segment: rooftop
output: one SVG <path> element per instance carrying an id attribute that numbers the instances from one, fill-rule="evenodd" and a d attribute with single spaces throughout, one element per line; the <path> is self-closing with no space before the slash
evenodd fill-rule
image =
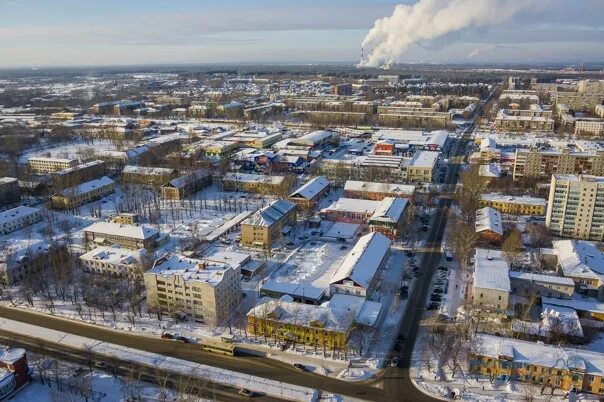
<path id="1" fill-rule="evenodd" d="M 376 273 L 382 261 L 390 250 L 391 242 L 387 237 L 377 231 L 372 233 L 362 236 L 348 254 L 342 263 L 333 274 L 330 283 L 336 283 L 345 280 L 351 280 L 358 286 L 367 289 Z"/>
<path id="2" fill-rule="evenodd" d="M 103 221 L 99 221 L 83 229 L 86 232 L 93 232 L 97 234 L 113 235 L 139 239 L 142 240 L 147 239 L 159 233 L 158 229 L 152 227 L 136 225 L 124 224 Z"/>
<path id="3" fill-rule="evenodd" d="M 204 282 L 212 286 L 219 284 L 223 280 L 225 272 L 234 268 L 230 265 L 225 263 L 213 262 L 185 257 L 177 254 L 173 254 L 169 256 L 156 261 L 152 269 L 146 272 L 145 275 L 160 275 L 165 277 L 174 276 L 182 277 L 186 281 L 191 281 Z"/>
<path id="4" fill-rule="evenodd" d="M 510 292 L 511 290 L 509 275 L 509 264 L 505 258 L 504 253 L 498 250 L 493 250 L 477 248 L 475 256 L 474 286 L 478 288 Z"/>
<path id="5" fill-rule="evenodd" d="M 15 221 L 14 220 L 24 216 L 28 216 L 34 214 L 42 212 L 40 209 L 26 206 L 18 206 L 18 207 L 8 210 L 4 212 L 0 213 L 0 226 L 10 222 Z"/>

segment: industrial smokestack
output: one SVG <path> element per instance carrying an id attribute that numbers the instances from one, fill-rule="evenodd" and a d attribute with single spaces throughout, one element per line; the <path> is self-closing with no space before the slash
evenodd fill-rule
<path id="1" fill-rule="evenodd" d="M 378 19 L 363 41 L 362 47 L 373 50 L 361 59 L 359 66 L 388 68 L 394 63 L 414 44 L 439 38 L 451 33 L 472 28 L 481 28 L 500 24 L 521 12 L 544 7 L 549 0 L 420 0 L 412 5 L 397 5 L 391 16 Z"/>

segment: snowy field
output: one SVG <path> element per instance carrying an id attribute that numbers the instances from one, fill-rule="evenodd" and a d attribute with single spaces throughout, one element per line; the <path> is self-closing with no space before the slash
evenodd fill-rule
<path id="1" fill-rule="evenodd" d="M 114 151 L 118 150 L 115 144 L 109 140 L 99 139 L 88 139 L 86 140 L 79 140 L 73 143 L 63 144 L 45 147 L 41 149 L 33 149 L 23 154 L 19 158 L 19 163 L 27 163 L 27 160 L 31 157 L 47 157 L 71 159 L 75 159 L 82 160 L 85 155 L 88 159 L 96 151 Z"/>

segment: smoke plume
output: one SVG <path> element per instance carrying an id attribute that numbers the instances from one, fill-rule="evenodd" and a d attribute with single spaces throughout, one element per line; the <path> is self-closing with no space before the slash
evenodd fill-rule
<path id="1" fill-rule="evenodd" d="M 524 11 L 533 10 L 537 7 L 541 7 L 545 1 L 533 0 L 420 0 L 412 5 L 396 5 L 392 16 L 378 19 L 363 41 L 363 48 L 366 53 L 358 66 L 373 67 L 381 66 L 388 68 L 402 56 L 410 46 L 440 38 L 448 34 L 472 28 L 481 28 L 500 24 L 505 21 Z"/>

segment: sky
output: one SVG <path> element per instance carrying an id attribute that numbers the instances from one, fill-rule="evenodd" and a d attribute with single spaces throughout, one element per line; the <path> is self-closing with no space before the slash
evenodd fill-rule
<path id="1" fill-rule="evenodd" d="M 385 0 L 171 0 L 0 0 L 0 68 L 60 66 L 95 66 L 152 64 L 281 63 L 357 62 L 361 55 L 361 43 L 377 19 L 391 15 L 396 4 L 415 4 L 414 0 L 393 1 Z M 551 2 L 548 6 L 534 12 L 526 11 L 500 25 L 463 30 L 412 46 L 397 61 L 408 63 L 424 62 L 429 63 L 527 63 L 560 62 L 572 64 L 591 61 L 604 61 L 604 0 L 543 0 Z"/>

